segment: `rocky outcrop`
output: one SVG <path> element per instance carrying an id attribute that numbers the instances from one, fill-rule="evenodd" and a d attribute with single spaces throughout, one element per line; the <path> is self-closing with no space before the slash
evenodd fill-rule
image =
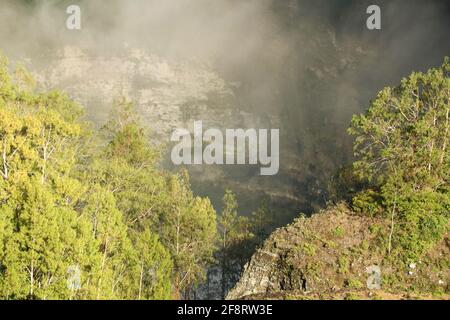
<path id="1" fill-rule="evenodd" d="M 396 265 L 390 262 L 383 247 L 383 239 L 382 235 L 388 226 L 380 219 L 355 214 L 342 204 L 314 215 L 310 218 L 299 218 L 287 227 L 276 230 L 245 266 L 241 279 L 229 293 L 226 299 L 260 299 L 271 298 L 282 299 L 291 298 L 295 299 L 308 298 L 336 299 L 347 298 L 406 298 L 410 289 L 417 292 L 436 293 L 444 293 L 449 291 L 450 275 L 448 271 L 450 249 L 448 238 L 438 245 L 421 261 Z"/>

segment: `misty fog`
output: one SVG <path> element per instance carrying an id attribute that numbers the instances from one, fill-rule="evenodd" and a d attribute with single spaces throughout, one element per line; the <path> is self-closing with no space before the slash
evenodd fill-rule
<path id="1" fill-rule="evenodd" d="M 85 100 L 70 89 L 70 81 L 89 79 L 88 85 L 108 77 L 114 71 L 119 88 L 128 86 L 120 81 L 132 81 L 128 94 L 142 112 L 150 129 L 157 131 L 159 143 L 167 143 L 172 126 L 191 123 L 195 120 L 203 120 L 207 123 L 235 128 L 280 128 L 280 173 L 275 176 L 260 176 L 254 167 L 190 167 L 194 191 L 211 197 L 218 210 L 225 187 L 229 187 L 237 193 L 242 215 L 257 207 L 261 198 L 268 197 L 282 224 L 300 212 L 310 213 L 325 206 L 329 198 L 328 189 L 336 170 L 350 162 L 352 155 L 351 140 L 346 133 L 352 114 L 364 111 L 380 89 L 388 85 L 393 85 L 413 71 L 421 71 L 441 64 L 445 55 L 450 55 L 449 27 L 450 5 L 449 1 L 376 1 L 236 0 L 64 1 L 34 1 L 0 0 L 0 50 L 14 61 L 25 61 L 26 66 L 47 82 L 47 86 L 65 89 L 67 93 L 85 104 L 87 117 L 96 122 L 102 122 L 114 95 L 123 93 L 110 90 L 92 94 Z M 57 68 L 64 50 L 75 51 L 90 66 L 54 79 L 44 73 L 49 68 Z M 375 1 L 382 9 L 382 29 L 373 31 L 366 29 L 366 7 Z M 65 10 L 69 4 L 79 4 L 82 11 L 82 30 L 68 30 L 65 25 L 67 17 Z M 138 77 L 129 74 L 131 69 L 115 67 L 123 61 L 129 61 L 130 50 L 140 50 L 131 58 L 144 60 L 146 65 L 155 65 L 159 68 L 143 68 Z M 152 86 L 156 89 L 147 92 L 151 97 L 146 100 L 132 99 Z M 146 77 L 147 69 L 162 73 L 150 82 Z M 181 108 L 189 109 L 189 114 L 176 114 Z M 92 95 L 109 95 L 99 100 L 93 100 Z M 169 114 L 154 116 L 162 108 Z M 165 80 L 165 72 L 177 75 Z M 150 112 L 148 101 L 155 101 Z M 133 66 L 144 66 L 138 61 Z"/>

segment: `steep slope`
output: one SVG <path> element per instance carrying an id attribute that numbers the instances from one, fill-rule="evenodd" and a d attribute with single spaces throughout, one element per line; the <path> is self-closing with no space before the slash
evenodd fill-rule
<path id="1" fill-rule="evenodd" d="M 385 239 L 384 235 L 388 226 L 380 219 L 354 214 L 344 203 L 337 206 L 314 215 L 309 218 L 298 218 L 291 224 L 274 232 L 261 248 L 257 251 L 246 266 L 240 281 L 228 294 L 227 299 L 251 299 L 255 298 L 296 299 L 323 299 L 380 298 L 389 299 L 449 297 L 450 274 L 449 270 L 450 244 L 448 236 L 420 261 L 410 262 L 395 262 L 390 259 L 384 248 Z M 377 280 L 378 274 L 381 281 Z"/>

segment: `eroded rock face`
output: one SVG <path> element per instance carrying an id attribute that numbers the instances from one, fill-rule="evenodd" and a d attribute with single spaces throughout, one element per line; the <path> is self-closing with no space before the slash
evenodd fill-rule
<path id="1" fill-rule="evenodd" d="M 243 297 L 265 293 L 272 290 L 276 290 L 278 285 L 275 283 L 271 282 L 271 276 L 276 269 L 279 258 L 277 253 L 262 250 L 258 250 L 252 257 L 248 264 L 244 268 L 244 272 L 242 277 L 235 287 L 231 290 L 227 296 L 228 300 L 244 298 Z"/>
<path id="2" fill-rule="evenodd" d="M 338 251 L 343 252 L 352 247 L 359 246 L 363 240 L 371 238 L 367 226 L 369 220 L 351 215 L 344 206 L 333 211 L 314 215 L 310 218 L 300 218 L 290 225 L 275 231 L 265 243 L 262 248 L 257 251 L 245 268 L 242 277 L 235 287 L 229 293 L 226 299 L 239 299 L 247 296 L 271 294 L 271 293 L 296 291 L 307 292 L 320 290 L 325 291 L 333 290 L 342 280 L 336 281 L 328 281 L 332 279 L 341 278 L 336 271 L 337 265 Z M 345 228 L 345 238 L 334 235 L 336 228 Z"/>
<path id="3" fill-rule="evenodd" d="M 355 214 L 344 205 L 340 205 L 314 215 L 310 218 L 299 218 L 287 227 L 276 230 L 258 251 L 253 256 L 245 268 L 240 280 L 228 294 L 226 299 L 279 298 L 344 298 L 356 292 L 366 298 L 372 298 L 382 291 L 375 290 L 368 270 L 380 270 L 381 284 L 379 289 L 403 295 L 406 287 L 419 292 L 433 292 L 449 290 L 450 276 L 446 267 L 450 253 L 448 237 L 429 252 L 421 261 L 414 264 L 414 269 L 411 275 L 410 265 L 397 262 L 393 264 L 388 258 L 382 244 L 383 240 L 379 232 L 387 231 L 389 227 L 383 220 Z"/>
<path id="4" fill-rule="evenodd" d="M 170 153 L 170 136 L 176 128 L 187 128 L 191 130 L 194 121 L 202 120 L 204 128 L 216 128 L 223 130 L 230 128 L 283 128 L 279 115 L 247 111 L 237 102 L 236 93 L 241 83 L 228 83 L 206 64 L 198 61 L 169 61 L 139 49 L 125 49 L 111 53 L 90 52 L 81 48 L 66 46 L 52 57 L 48 56 L 43 61 L 31 60 L 30 68 L 42 90 L 62 89 L 71 97 L 85 107 L 87 118 L 100 127 L 106 120 L 116 98 L 124 97 L 135 104 L 143 122 L 150 130 L 152 143 L 168 146 L 166 153 Z M 257 199 L 265 194 L 275 198 L 280 197 L 287 202 L 299 202 L 304 200 L 294 195 L 296 188 L 292 185 L 284 185 L 280 182 L 285 178 L 266 179 L 263 184 L 259 175 L 259 166 L 190 166 L 193 186 L 198 193 L 211 197 L 218 205 L 226 185 L 239 194 L 246 195 L 247 201 L 257 206 Z M 295 157 L 285 155 L 283 162 L 284 168 L 290 168 L 289 161 L 296 161 Z M 172 164 L 168 160 L 164 163 L 170 168 Z M 280 176 L 286 175 L 286 171 L 282 168 Z M 247 205 L 241 204 L 244 211 Z"/>
<path id="5" fill-rule="evenodd" d="M 162 142 L 169 141 L 171 131 L 175 128 L 185 126 L 191 119 L 188 113 L 202 113 L 213 97 L 224 100 L 233 98 L 233 91 L 218 75 L 200 63 L 171 63 L 154 55 L 150 55 L 139 49 L 125 49 L 124 53 L 98 56 L 92 53 L 86 52 L 77 47 L 64 47 L 45 68 L 34 70 L 39 83 L 47 90 L 57 88 L 62 89 L 86 108 L 88 116 L 98 122 L 104 122 L 115 98 L 122 96 L 135 103 L 145 122 L 157 137 L 157 141 Z M 210 116 L 206 112 L 206 117 L 214 119 L 218 122 L 226 118 L 225 113 L 221 120 Z"/>
<path id="6" fill-rule="evenodd" d="M 197 194 L 210 197 L 218 209 L 221 205 L 221 199 L 225 188 L 230 188 L 237 193 L 241 211 L 246 215 L 258 207 L 263 197 L 270 197 L 272 207 L 277 210 L 279 226 L 291 221 L 292 214 L 300 211 L 309 213 L 323 206 L 327 200 L 327 187 L 330 175 L 334 173 L 336 167 L 345 160 L 345 139 L 340 139 L 345 127 L 340 121 L 329 120 L 335 116 L 324 109 L 339 109 L 328 101 L 336 102 L 333 91 L 342 92 L 342 75 L 352 70 L 354 51 L 341 49 L 327 32 L 322 38 L 316 40 L 304 35 L 308 40 L 307 50 L 271 75 L 275 79 L 253 79 L 246 81 L 246 74 L 240 74 L 228 82 L 209 64 L 201 61 L 169 60 L 136 48 L 116 49 L 113 53 L 67 46 L 52 56 L 31 59 L 31 67 L 40 85 L 46 90 L 61 89 L 86 108 L 87 118 L 99 126 L 105 123 L 114 100 L 122 95 L 134 103 L 146 126 L 150 129 L 152 142 L 165 145 L 169 154 L 171 133 L 177 128 L 192 128 L 193 120 L 202 120 L 204 128 L 217 128 L 221 130 L 232 128 L 280 129 L 280 170 L 276 176 L 260 177 L 260 165 L 248 166 L 189 166 L 194 190 Z M 330 51 L 334 59 L 315 59 L 309 62 L 316 52 Z M 353 105 L 354 101 L 344 100 L 341 105 Z M 169 168 L 173 168 L 167 158 L 164 165 Z M 262 112 L 258 102 L 266 105 Z M 325 96 L 321 93 L 324 89 L 329 93 Z M 342 132 L 338 132 L 338 127 L 342 127 Z"/>

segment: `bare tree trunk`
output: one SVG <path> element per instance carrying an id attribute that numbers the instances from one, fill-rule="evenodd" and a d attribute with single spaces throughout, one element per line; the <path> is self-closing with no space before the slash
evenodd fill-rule
<path id="1" fill-rule="evenodd" d="M 396 207 L 397 195 L 395 194 L 394 204 L 392 209 L 391 216 L 391 226 L 388 243 L 388 254 L 390 255 L 392 247 L 392 238 L 394 230 L 394 219 Z"/>
<path id="2" fill-rule="evenodd" d="M 108 237 L 107 237 L 105 242 L 105 246 L 102 259 L 101 270 L 100 275 L 97 286 L 97 295 L 96 299 L 99 299 L 100 295 L 100 288 L 102 281 L 103 272 L 106 261 L 107 252 L 108 244 Z"/>
<path id="3" fill-rule="evenodd" d="M 221 298 L 223 299 L 225 298 L 226 284 L 226 275 L 225 264 L 225 260 L 226 259 L 222 258 L 221 275 Z M 223 254 L 224 256 L 224 253 Z"/>
<path id="4" fill-rule="evenodd" d="M 34 293 L 34 262 L 35 261 L 31 260 L 30 273 L 30 297 L 32 297 Z"/>
<path id="5" fill-rule="evenodd" d="M 449 114 L 450 110 L 447 110 L 446 115 L 445 131 L 443 136 L 444 138 L 442 149 L 442 151 L 440 159 L 440 165 L 444 164 L 443 163 L 446 152 L 447 141 L 447 137 L 449 128 Z"/>
<path id="6" fill-rule="evenodd" d="M 432 167 L 433 153 L 435 144 L 435 140 L 434 137 L 431 143 L 429 155 L 428 171 L 431 172 Z M 433 125 L 434 129 L 436 127 L 436 123 L 437 119 L 436 116 L 436 112 L 434 112 L 433 121 Z"/>
<path id="7" fill-rule="evenodd" d="M 8 180 L 8 165 L 6 153 L 6 138 L 3 142 L 3 153 L 2 151 L 3 165 L 4 171 L 2 175 L 3 175 L 4 179 Z"/>
<path id="8" fill-rule="evenodd" d="M 141 298 L 142 289 L 143 279 L 143 275 L 144 263 L 142 260 L 141 265 L 140 280 L 139 285 L 139 289 L 138 300 L 142 299 Z"/>

